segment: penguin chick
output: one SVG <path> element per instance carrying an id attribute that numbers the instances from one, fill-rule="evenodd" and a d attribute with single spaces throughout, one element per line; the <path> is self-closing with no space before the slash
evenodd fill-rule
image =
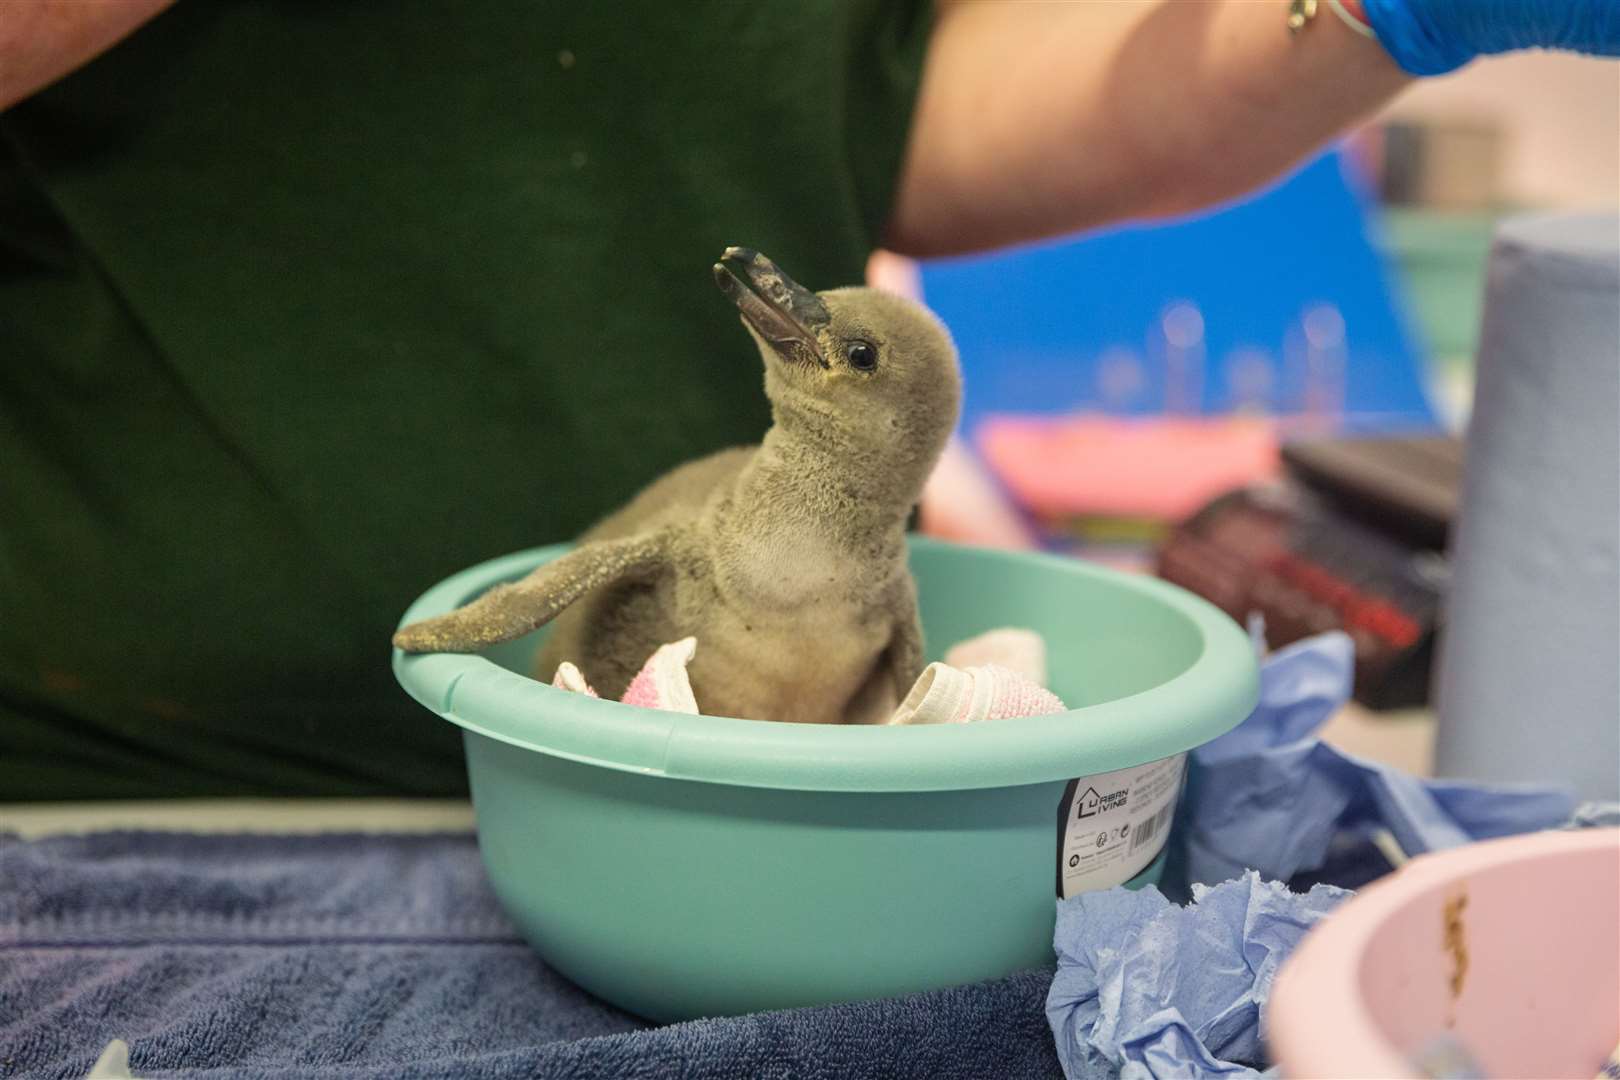
<path id="1" fill-rule="evenodd" d="M 537 677 L 547 681 L 563 660 L 578 664 L 604 696 L 618 698 L 648 656 L 662 644 L 693 635 L 699 643 L 688 671 L 698 700 L 709 714 L 792 722 L 875 722 L 890 714 L 923 669 L 923 641 L 905 547 L 905 522 L 957 421 L 961 390 L 956 351 L 944 327 L 924 308 L 899 296 L 858 286 L 813 293 L 786 276 L 771 260 L 751 250 L 733 247 L 714 266 L 714 276 L 759 348 L 774 423 L 757 446 L 729 450 L 677 467 L 582 536 L 576 548 L 514 583 L 497 587 L 459 610 L 402 628 L 393 643 L 406 652 L 477 650 L 554 623 L 537 660 Z"/>

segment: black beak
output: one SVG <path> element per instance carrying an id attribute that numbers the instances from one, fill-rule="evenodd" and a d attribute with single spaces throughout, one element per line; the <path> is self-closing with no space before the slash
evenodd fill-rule
<path id="1" fill-rule="evenodd" d="M 746 322 L 785 359 L 825 368 L 830 366 L 823 356 L 814 331 L 829 324 L 831 317 L 824 303 L 816 295 L 787 276 L 767 257 L 748 248 L 728 247 L 713 271 L 719 288 L 738 308 Z"/>

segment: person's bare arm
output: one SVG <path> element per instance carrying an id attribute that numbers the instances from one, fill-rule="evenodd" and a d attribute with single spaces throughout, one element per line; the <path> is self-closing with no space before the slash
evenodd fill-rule
<path id="1" fill-rule="evenodd" d="M 174 0 L 0 0 L 0 110 L 3 110 L 95 58 L 171 4 Z"/>
<path id="2" fill-rule="evenodd" d="M 941 2 L 885 246 L 902 254 L 933 255 L 987 248 L 1121 220 L 1175 214 L 1234 197 L 1274 177 L 1397 93 L 1410 81 L 1377 42 L 1356 34 L 1325 10 L 1296 37 L 1286 29 L 1287 5 L 1277 0 L 1169 0 L 1165 2 L 956 0 Z"/>

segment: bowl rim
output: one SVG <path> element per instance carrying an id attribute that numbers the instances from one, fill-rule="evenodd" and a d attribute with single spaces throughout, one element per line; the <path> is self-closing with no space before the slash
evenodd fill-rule
<path id="1" fill-rule="evenodd" d="M 909 542 L 913 553 L 944 550 L 993 561 L 1038 563 L 1057 573 L 1085 576 L 1155 598 L 1187 619 L 1200 636 L 1201 649 L 1188 667 L 1164 683 L 1132 695 L 1040 717 L 965 725 L 879 726 L 790 724 L 653 710 L 564 691 L 505 669 L 481 654 L 393 654 L 392 668 L 400 684 L 419 703 L 468 732 L 552 756 L 632 773 L 748 787 L 813 791 L 904 792 L 980 789 L 1070 780 L 1140 765 L 1188 751 L 1225 733 L 1248 716 L 1259 698 L 1258 663 L 1250 640 L 1231 618 L 1205 600 L 1166 582 L 1043 552 L 995 550 L 914 537 Z M 446 612 L 494 585 L 514 578 L 570 549 L 560 544 L 529 549 L 473 565 L 428 588 L 403 614 L 401 625 Z"/>
<path id="2" fill-rule="evenodd" d="M 1395 1080 L 1416 1075 L 1416 1064 L 1392 1041 L 1368 1004 L 1362 983 L 1368 950 L 1393 917 L 1406 910 L 1438 901 L 1483 873 L 1507 866 L 1566 858 L 1583 859 L 1620 854 L 1620 827 L 1563 831 L 1549 830 L 1471 843 L 1459 848 L 1417 855 L 1404 866 L 1353 895 L 1305 936 L 1278 972 L 1265 1012 L 1272 1058 L 1288 1076 L 1352 1076 L 1378 1080 Z"/>

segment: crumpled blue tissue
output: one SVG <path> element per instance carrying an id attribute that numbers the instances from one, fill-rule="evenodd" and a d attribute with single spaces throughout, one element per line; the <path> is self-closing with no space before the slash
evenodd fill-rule
<path id="1" fill-rule="evenodd" d="M 1576 810 L 1568 823 L 1563 827 L 1567 829 L 1603 828 L 1620 826 L 1620 802 L 1583 802 Z"/>
<path id="2" fill-rule="evenodd" d="M 1059 903 L 1054 942 L 1059 963 L 1047 998 L 1047 1014 L 1065 1074 L 1072 1080 L 1119 1076 L 1123 1080 L 1256 1077 L 1263 1058 L 1264 1007 L 1277 971 L 1307 931 L 1352 893 L 1324 883 L 1301 895 L 1251 872 L 1215 887 L 1194 886 L 1191 906 L 1175 906 L 1153 887 L 1133 891 L 1120 888 L 1076 895 Z"/>
<path id="3" fill-rule="evenodd" d="M 1172 843 L 1180 843 L 1187 882 L 1220 882 L 1255 868 L 1267 879 L 1288 880 L 1301 872 L 1321 869 L 1337 843 L 1386 829 L 1407 856 L 1459 846 L 1469 842 L 1562 826 L 1576 810 L 1574 794 L 1554 788 L 1426 779 L 1342 751 L 1320 740 L 1315 733 L 1348 698 L 1352 686 L 1354 650 L 1350 637 L 1336 631 L 1304 640 L 1271 654 L 1262 664 L 1260 700 L 1252 715 L 1232 731 L 1192 751 L 1187 790 Z"/>
<path id="4" fill-rule="evenodd" d="M 1362 882 L 1390 868 L 1375 853 L 1373 871 L 1343 854 L 1382 830 L 1409 856 L 1510 834 L 1604 821 L 1614 807 L 1587 806 L 1577 815 L 1574 795 L 1555 789 L 1423 779 L 1336 749 L 1320 740 L 1316 732 L 1349 698 L 1353 676 L 1353 643 L 1339 632 L 1297 642 L 1262 661 L 1260 704 L 1238 728 L 1191 752 L 1188 785 L 1172 835 L 1165 889 L 1175 896 L 1191 881 L 1192 906 L 1176 907 L 1156 888 L 1085 893 L 1060 902 L 1055 937 L 1058 967 L 1046 1004 L 1061 1063 L 1068 1078 L 1256 1077 L 1265 1063 L 1262 1008 L 1277 970 L 1306 931 Z M 1291 892 L 1283 881 L 1321 871 L 1309 892 Z"/>

